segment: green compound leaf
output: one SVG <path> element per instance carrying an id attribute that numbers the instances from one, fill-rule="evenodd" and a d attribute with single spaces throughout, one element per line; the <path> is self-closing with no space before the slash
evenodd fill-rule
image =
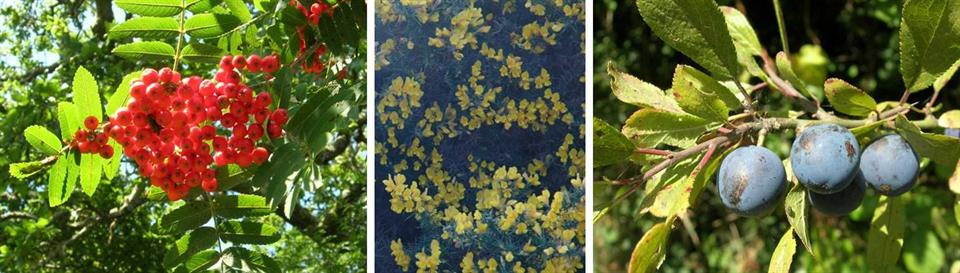
<path id="1" fill-rule="evenodd" d="M 868 235 L 867 250 L 867 263 L 869 268 L 874 272 L 895 272 L 897 261 L 900 255 L 900 251 L 903 244 L 903 235 L 906 218 L 904 214 L 904 208 L 899 198 L 895 197 L 889 198 L 885 196 L 880 196 L 874 215 Z"/>
<path id="2" fill-rule="evenodd" d="M 208 222 L 212 216 L 210 205 L 205 202 L 189 202 L 181 206 L 172 210 L 166 214 L 160 219 L 159 224 L 160 230 L 169 233 L 179 233 L 199 227 Z"/>
<path id="3" fill-rule="evenodd" d="M 667 251 L 669 235 L 670 235 L 672 222 L 668 219 L 667 223 L 658 223 L 648 230 L 636 245 L 631 255 L 628 270 L 629 273 L 641 273 L 656 272 L 664 260 Z"/>
<path id="4" fill-rule="evenodd" d="M 214 250 L 205 250 L 195 254 L 188 259 L 185 264 L 185 268 L 191 273 L 198 272 L 203 272 L 215 264 L 220 260 L 221 254 Z"/>
<path id="5" fill-rule="evenodd" d="M 266 203 L 266 199 L 261 196 L 245 194 L 238 195 L 222 195 L 214 198 L 215 210 L 217 215 L 227 218 L 253 217 L 266 215 L 272 213 L 271 207 Z"/>
<path id="6" fill-rule="evenodd" d="M 166 253 L 163 259 L 163 264 L 165 268 L 171 269 L 177 266 L 199 251 L 205 250 L 212 247 L 217 241 L 217 231 L 211 227 L 201 227 L 179 238 L 170 248 Z"/>
<path id="7" fill-rule="evenodd" d="M 689 66 L 680 65 L 676 67 L 672 83 L 673 95 L 680 107 L 686 112 L 709 121 L 718 122 L 725 122 L 728 117 L 729 107 L 737 107 L 739 103 L 738 99 L 729 90 L 712 78 Z M 726 105 L 725 101 L 731 103 Z"/>
<path id="8" fill-rule="evenodd" d="M 39 161 L 32 161 L 30 162 L 22 162 L 14 163 L 9 165 L 9 171 L 10 175 L 16 178 L 21 180 L 34 175 L 38 173 L 43 170 L 43 162 Z"/>
<path id="9" fill-rule="evenodd" d="M 150 61 L 168 59 L 173 58 L 175 54 L 175 49 L 170 45 L 166 43 L 157 41 L 150 41 L 146 42 L 136 42 L 120 45 L 113 49 L 112 53 L 116 54 L 132 61 L 145 60 Z"/>
<path id="10" fill-rule="evenodd" d="M 849 115 L 856 116 L 867 116 L 876 109 L 877 105 L 876 101 L 867 94 L 858 88 L 842 80 L 834 78 L 826 79 L 824 86 L 825 94 L 830 103 L 836 110 Z"/>
<path id="11" fill-rule="evenodd" d="M 224 50 L 216 46 L 198 43 L 190 43 L 182 50 L 181 55 L 184 59 L 193 62 L 218 63 L 222 56 L 226 54 Z"/>
<path id="12" fill-rule="evenodd" d="M 923 133 L 917 126 L 909 121 L 901 115 L 896 118 L 895 124 L 899 134 L 908 141 L 919 156 L 924 157 L 928 157 L 936 163 L 946 166 L 954 166 L 960 158 L 960 139 L 950 137 L 938 134 Z"/>
<path id="13" fill-rule="evenodd" d="M 683 112 L 674 99 L 657 87 L 651 84 L 638 79 L 635 77 L 619 70 L 610 62 L 608 65 L 608 74 L 611 78 L 611 86 L 613 94 L 621 101 L 630 104 L 645 108 L 653 108 L 678 113 Z"/>
<path id="14" fill-rule="evenodd" d="M 32 125 L 24 130 L 24 134 L 29 144 L 35 148 L 49 155 L 54 155 L 59 154 L 62 147 L 60 139 L 54 134 L 44 127 L 36 125 Z"/>
<path id="15" fill-rule="evenodd" d="M 220 224 L 219 230 L 220 238 L 227 241 L 238 244 L 248 244 L 265 245 L 273 243 L 279 240 L 280 236 L 276 228 L 268 224 L 248 221 L 228 221 Z"/>
<path id="16" fill-rule="evenodd" d="M 130 85 L 134 79 L 135 80 L 139 78 L 141 72 L 132 72 L 124 76 L 121 82 L 117 87 L 113 94 L 109 98 L 106 109 L 106 115 L 110 116 L 114 114 L 117 110 L 125 105 L 130 96 Z"/>
<path id="17" fill-rule="evenodd" d="M 98 89 L 97 83 L 90 72 L 81 66 L 77 70 L 73 79 L 73 102 L 75 103 L 79 110 L 81 121 L 91 115 L 99 120 L 103 117 L 102 110 L 102 105 Z"/>
<path id="18" fill-rule="evenodd" d="M 73 139 L 73 135 L 82 125 L 82 120 L 80 116 L 79 110 L 76 105 L 68 102 L 58 102 L 58 119 L 61 130 L 61 137 L 66 143 Z"/>
<path id="19" fill-rule="evenodd" d="M 203 14 L 199 14 L 191 17 L 185 22 L 184 26 L 186 33 L 192 37 L 202 39 L 215 37 L 227 32 L 239 26 L 241 23 L 240 19 L 233 15 L 221 14 L 212 14 L 207 13 Z"/>
<path id="20" fill-rule="evenodd" d="M 789 228 L 784 234 L 778 244 L 772 255 L 770 264 L 768 268 L 768 273 L 786 273 L 790 272 L 790 269 L 796 249 L 796 242 L 794 236 L 793 228 Z"/>
<path id="21" fill-rule="evenodd" d="M 230 11 L 230 13 L 240 20 L 242 22 L 246 22 L 251 20 L 252 16 L 248 8 L 243 0 L 225 0 L 226 5 Z"/>
<path id="22" fill-rule="evenodd" d="M 138 38 L 156 40 L 176 37 L 179 32 L 179 23 L 176 19 L 168 17 L 136 17 L 121 23 L 111 28 L 108 34 L 109 38 L 116 40 L 130 38 Z"/>
<path id="23" fill-rule="evenodd" d="M 616 163 L 621 161 L 632 155 L 636 147 L 631 141 L 618 130 L 601 119 L 594 118 L 594 166 L 598 167 Z"/>
<path id="24" fill-rule="evenodd" d="M 279 264 L 268 256 L 262 253 L 235 246 L 224 251 L 234 259 L 231 265 L 236 268 L 249 268 L 255 272 L 276 273 L 282 272 L 279 266 Z"/>
<path id="25" fill-rule="evenodd" d="M 67 153 L 56 161 L 50 170 L 47 187 L 48 195 L 48 199 L 51 207 L 55 207 L 67 201 L 72 194 L 75 188 L 75 180 L 67 179 L 68 170 L 69 170 L 72 163 L 70 159 L 73 155 L 71 153 Z"/>
<path id="26" fill-rule="evenodd" d="M 711 129 L 711 122 L 691 115 L 667 112 L 653 109 L 642 109 L 637 111 L 628 118 L 622 130 L 623 134 L 628 137 L 635 140 L 640 147 L 650 147 L 662 143 L 679 147 L 688 147 L 693 145 L 698 137 Z"/>
<path id="27" fill-rule="evenodd" d="M 730 79 L 739 74 L 739 65 L 735 48 L 724 18 L 714 0 L 638 0 L 636 4 L 645 22 L 650 26 L 654 33 L 667 44 L 689 57 L 715 75 L 725 80 Z"/>
<path id="28" fill-rule="evenodd" d="M 116 0 L 114 3 L 120 8 L 127 12 L 138 15 L 145 16 L 166 17 L 176 15 L 182 10 L 182 0 Z"/>
<path id="29" fill-rule="evenodd" d="M 80 182 L 83 192 L 89 196 L 93 196 L 100 181 L 102 176 L 102 165 L 105 160 L 98 154 L 85 153 L 81 155 L 80 168 Z"/>
<path id="30" fill-rule="evenodd" d="M 208 11 L 209 10 L 223 2 L 223 0 L 187 0 L 187 10 L 195 14 Z"/>
<path id="31" fill-rule="evenodd" d="M 907 0 L 903 5 L 900 35 L 900 47 L 901 59 L 900 70 L 907 88 L 912 92 L 919 91 L 928 87 L 949 70 L 954 63 L 960 59 L 960 46 L 956 46 L 960 38 L 960 0 Z"/>

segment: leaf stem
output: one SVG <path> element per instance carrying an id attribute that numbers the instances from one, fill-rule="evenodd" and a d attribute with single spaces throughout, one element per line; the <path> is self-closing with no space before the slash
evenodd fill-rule
<path id="1" fill-rule="evenodd" d="M 179 28 L 178 39 L 175 53 L 174 58 L 174 63 L 172 69 L 174 72 L 178 71 L 179 62 L 181 58 L 181 54 L 185 32 L 184 22 L 186 10 L 187 10 L 186 0 L 181 0 L 181 11 L 179 17 Z"/>
<path id="2" fill-rule="evenodd" d="M 772 0 L 774 7 L 778 25 L 779 33 L 781 41 L 783 47 L 783 51 L 787 54 L 788 58 L 790 54 L 790 48 L 788 42 L 786 30 L 781 7 L 779 0 Z"/>

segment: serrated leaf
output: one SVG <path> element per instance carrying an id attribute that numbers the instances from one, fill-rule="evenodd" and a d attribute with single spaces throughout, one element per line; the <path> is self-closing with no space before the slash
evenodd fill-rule
<path id="1" fill-rule="evenodd" d="M 938 126 L 945 128 L 960 128 L 960 110 L 952 110 L 942 113 L 938 119 Z"/>
<path id="2" fill-rule="evenodd" d="M 874 212 L 874 216 L 871 222 L 871 227 L 868 233 L 867 252 L 867 263 L 869 268 L 875 272 L 893 272 L 898 259 L 903 242 L 904 225 L 906 220 L 903 211 L 903 206 L 899 198 L 895 197 L 880 196 L 877 207 Z"/>
<path id="3" fill-rule="evenodd" d="M 242 22 L 246 22 L 251 20 L 252 16 L 246 5 L 243 0 L 225 0 L 226 5 L 230 11 L 230 13 L 240 20 Z"/>
<path id="4" fill-rule="evenodd" d="M 182 0 L 117 0 L 113 2 L 120 8 L 129 13 L 144 16 L 166 17 L 176 15 L 181 11 Z"/>
<path id="5" fill-rule="evenodd" d="M 55 207 L 67 201 L 72 194 L 75 188 L 75 180 L 68 180 L 67 177 L 68 171 L 71 163 L 69 159 L 71 155 L 69 153 L 58 159 L 49 172 L 48 185 L 47 183 L 48 199 L 51 207 Z"/>
<path id="6" fill-rule="evenodd" d="M 80 182 L 83 192 L 89 196 L 93 196 L 102 176 L 102 164 L 104 160 L 97 154 L 86 153 L 81 155 L 80 170 Z"/>
<path id="7" fill-rule="evenodd" d="M 89 116 L 93 116 L 99 120 L 102 118 L 102 105 L 98 89 L 97 83 L 91 73 L 81 66 L 77 70 L 73 79 L 73 101 L 79 110 L 80 118 L 84 119 Z"/>
<path id="8" fill-rule="evenodd" d="M 730 79 L 739 74 L 739 64 L 734 46 L 724 18 L 714 0 L 638 0 L 636 3 L 643 18 L 657 36 L 661 38 L 664 42 L 689 57 L 715 75 L 723 79 Z"/>
<path id="9" fill-rule="evenodd" d="M 179 23 L 176 19 L 168 17 L 136 17 L 125 21 L 111 28 L 108 34 L 110 39 L 142 38 L 142 39 L 157 40 L 175 37 L 179 34 Z"/>
<path id="10" fill-rule="evenodd" d="M 607 123 L 603 119 L 594 118 L 594 141 L 593 145 L 594 153 L 594 167 L 604 166 L 622 161 L 632 155 L 636 147 L 631 141 L 618 130 Z"/>
<path id="11" fill-rule="evenodd" d="M 188 0 L 187 3 L 187 10 L 195 14 L 201 13 L 207 11 L 220 4 L 224 0 Z"/>
<path id="12" fill-rule="evenodd" d="M 687 147 L 692 146 L 700 135 L 710 130 L 710 124 L 711 122 L 691 115 L 667 112 L 653 109 L 641 109 L 633 114 L 627 119 L 622 131 L 625 136 L 634 140 L 642 147 L 651 147 L 657 144 L 663 143 L 678 147 Z"/>
<path id="13" fill-rule="evenodd" d="M 909 121 L 901 115 L 895 119 L 895 125 L 900 135 L 907 140 L 919 156 L 929 158 L 938 164 L 946 166 L 950 166 L 956 163 L 960 157 L 960 139 L 950 137 L 938 134 L 923 133 L 917 126 Z"/>
<path id="14" fill-rule="evenodd" d="M 61 137 L 66 143 L 73 139 L 73 135 L 82 125 L 82 120 L 80 117 L 79 111 L 74 104 L 67 102 L 58 102 L 58 119 L 61 131 Z"/>
<path id="15" fill-rule="evenodd" d="M 236 28 L 242 23 L 235 15 L 221 14 L 214 14 L 206 13 L 192 16 L 184 23 L 184 28 L 187 34 L 195 38 L 209 38 L 218 36 Z"/>
<path id="16" fill-rule="evenodd" d="M 781 51 L 777 53 L 775 62 L 777 67 L 778 72 L 782 78 L 788 81 L 794 88 L 800 92 L 805 96 L 809 98 L 818 99 L 807 88 L 807 83 L 797 76 L 797 75 L 793 69 L 793 65 L 792 63 L 785 53 Z"/>
<path id="17" fill-rule="evenodd" d="M 180 237 L 167 251 L 163 259 L 164 268 L 171 269 L 177 266 L 199 251 L 205 250 L 212 247 L 217 241 L 217 231 L 211 227 L 201 227 Z"/>
<path id="18" fill-rule="evenodd" d="M 633 76 L 618 70 L 611 61 L 608 65 L 608 74 L 611 78 L 611 88 L 614 95 L 619 100 L 626 103 L 646 108 L 652 108 L 679 113 L 683 112 L 672 97 L 666 95 L 664 91 L 649 83 L 640 80 Z"/>
<path id="19" fill-rule="evenodd" d="M 239 195 L 222 195 L 215 198 L 214 197 L 215 211 L 217 215 L 227 218 L 253 217 L 266 215 L 272 213 L 271 207 L 266 203 L 266 199 L 261 196 L 245 194 L 241 194 Z"/>
<path id="20" fill-rule="evenodd" d="M 665 258 L 669 236 L 670 235 L 672 222 L 665 223 L 658 223 L 648 230 L 637 244 L 632 252 L 628 268 L 628 273 L 639 273 L 656 272 Z"/>
<path id="21" fill-rule="evenodd" d="M 680 107 L 686 112 L 709 121 L 718 122 L 725 122 L 728 117 L 728 113 L 730 109 L 739 106 L 739 100 L 726 88 L 712 78 L 689 66 L 679 65 L 675 70 L 672 83 L 673 95 Z"/>
<path id="22" fill-rule="evenodd" d="M 193 255 L 188 258 L 185 264 L 186 269 L 191 273 L 198 272 L 202 272 L 209 268 L 215 264 L 220 260 L 220 253 L 214 250 L 204 250 Z"/>
<path id="23" fill-rule="evenodd" d="M 9 165 L 9 174 L 14 177 L 21 180 L 34 175 L 38 173 L 43 170 L 43 162 L 39 161 L 33 161 L 29 162 L 23 162 L 13 163 Z"/>
<path id="24" fill-rule="evenodd" d="M 919 91 L 928 87 L 935 82 L 937 78 L 945 73 L 960 57 L 960 49 L 957 45 L 957 41 L 960 41 L 960 0 L 909 0 L 904 3 L 902 13 L 900 36 L 901 73 L 908 90 L 912 92 Z"/>
<path id="25" fill-rule="evenodd" d="M 933 84 L 934 90 L 939 91 L 951 80 L 956 73 L 959 68 L 960 70 L 960 59 L 958 59 L 950 68 L 942 74 L 936 78 Z"/>
<path id="26" fill-rule="evenodd" d="M 251 168 L 243 169 L 238 166 L 231 164 L 224 168 L 217 168 L 216 175 L 218 182 L 218 191 L 226 191 L 239 184 L 249 181 L 251 176 L 256 172 L 257 168 Z"/>
<path id="27" fill-rule="evenodd" d="M 273 243 L 279 240 L 280 236 L 276 228 L 270 225 L 263 223 L 248 221 L 227 221 L 220 225 L 219 230 L 220 238 L 226 241 L 238 244 L 250 244 L 265 245 Z"/>
<path id="28" fill-rule="evenodd" d="M 785 213 L 791 226 L 791 230 L 795 232 L 806 249 L 809 253 L 813 253 L 807 232 L 807 224 L 808 210 L 806 192 L 806 188 L 799 183 L 792 172 L 792 167 L 789 160 L 784 160 L 783 162 L 788 180 L 791 181 L 793 186 L 787 194 L 784 203 Z"/>
<path id="29" fill-rule="evenodd" d="M 862 90 L 842 80 L 835 78 L 830 78 L 825 81 L 824 87 L 825 95 L 831 104 L 836 110 L 849 115 L 856 116 L 867 116 L 876 109 L 877 105 L 876 101 Z"/>
<path id="30" fill-rule="evenodd" d="M 120 45 L 113 49 L 112 53 L 122 57 L 133 61 L 144 60 L 159 60 L 173 58 L 175 54 L 175 49 L 170 45 L 166 43 L 157 41 L 149 41 L 147 42 L 136 42 Z"/>
<path id="31" fill-rule="evenodd" d="M 199 227 L 208 222 L 211 217 L 211 209 L 208 203 L 204 202 L 187 202 L 186 204 L 170 211 L 160 218 L 159 224 L 160 230 L 169 233 L 179 233 Z"/>
<path id="32" fill-rule="evenodd" d="M 219 47 L 205 44 L 195 43 L 190 43 L 182 50 L 181 55 L 184 59 L 193 62 L 218 63 L 222 56 L 227 53 Z"/>
<path id="33" fill-rule="evenodd" d="M 274 273 L 282 272 L 278 264 L 272 259 L 270 257 L 259 252 L 253 251 L 240 247 L 231 247 L 225 251 L 233 257 L 237 258 L 244 263 L 236 267 L 248 268 L 255 272 Z"/>
<path id="34" fill-rule="evenodd" d="M 796 249 L 796 243 L 793 230 L 790 227 L 784 234 L 778 244 L 771 257 L 770 265 L 768 268 L 768 273 L 786 273 L 790 272 L 790 269 Z"/>
<path id="35" fill-rule="evenodd" d="M 60 139 L 54 134 L 44 127 L 36 125 L 32 125 L 24 130 L 24 134 L 29 144 L 35 148 L 49 155 L 54 155 L 59 154 L 62 147 Z"/>
<path id="36" fill-rule="evenodd" d="M 126 105 L 127 101 L 130 96 L 130 84 L 135 80 L 139 78 L 141 72 L 137 71 L 138 72 L 132 72 L 124 76 L 120 83 L 115 90 L 108 100 L 105 114 L 109 116 L 113 115 L 116 111 L 118 109 Z"/>

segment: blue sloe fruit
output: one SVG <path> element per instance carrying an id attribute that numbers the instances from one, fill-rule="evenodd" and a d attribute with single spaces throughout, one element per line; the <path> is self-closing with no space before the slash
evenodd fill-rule
<path id="1" fill-rule="evenodd" d="M 755 146 L 745 146 L 736 149 L 723 159 L 718 174 L 718 187 L 722 202 L 726 207 L 743 216 L 761 216 L 769 213 L 776 207 L 778 202 L 786 191 L 785 172 L 782 162 L 775 154 L 766 148 Z"/>
<path id="2" fill-rule="evenodd" d="M 945 135 L 956 138 L 960 138 L 960 128 L 945 128 L 944 132 L 944 136 Z"/>
<path id="3" fill-rule="evenodd" d="M 798 181 L 810 191 L 822 194 L 838 193 L 849 185 L 855 175 L 860 158 L 860 147 L 854 135 L 847 129 L 835 124 L 822 124 L 808 127 L 799 134 L 792 144 L 790 160 L 793 171 Z"/>
<path id="4" fill-rule="evenodd" d="M 876 139 L 864 149 L 859 168 L 862 178 L 881 194 L 889 196 L 897 196 L 910 190 L 914 184 L 919 170 L 919 159 L 912 146 L 899 135 L 891 134 Z"/>
<path id="5" fill-rule="evenodd" d="M 864 197 L 866 189 L 865 182 L 861 179 L 855 178 L 846 188 L 839 192 L 831 194 L 819 194 L 808 190 L 808 199 L 812 207 L 824 214 L 830 216 L 843 216 L 848 214 L 857 208 L 860 204 Z"/>

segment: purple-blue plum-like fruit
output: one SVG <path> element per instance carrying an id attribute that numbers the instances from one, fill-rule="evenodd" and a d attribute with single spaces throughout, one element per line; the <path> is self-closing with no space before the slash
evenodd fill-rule
<path id="1" fill-rule="evenodd" d="M 863 180 L 881 194 L 889 196 L 897 196 L 910 190 L 913 186 L 917 177 L 919 168 L 919 158 L 910 144 L 899 135 L 891 134 L 879 138 L 875 140 L 865 148 L 859 166 L 859 170 Z"/>
<path id="2" fill-rule="evenodd" d="M 799 134 L 792 144 L 790 160 L 794 174 L 800 183 L 810 191 L 822 194 L 836 193 L 846 188 L 855 176 L 860 157 L 860 147 L 854 135 L 847 129 L 835 124 L 822 124 L 808 127 Z"/>
<path id="3" fill-rule="evenodd" d="M 723 204 L 728 208 L 743 216 L 760 216 L 770 213 L 776 206 L 786 191 L 785 172 L 782 162 L 775 154 L 766 148 L 755 146 L 744 146 L 734 150 L 723 159 L 718 174 L 718 189 Z"/>
<path id="4" fill-rule="evenodd" d="M 808 190 L 808 199 L 812 207 L 823 214 L 834 217 L 847 215 L 858 207 L 863 199 L 866 191 L 866 187 L 865 182 L 861 179 L 855 178 L 846 188 L 839 192 L 830 194 L 819 194 Z"/>
<path id="5" fill-rule="evenodd" d="M 945 128 L 944 131 L 944 135 L 956 138 L 960 138 L 960 128 Z"/>

